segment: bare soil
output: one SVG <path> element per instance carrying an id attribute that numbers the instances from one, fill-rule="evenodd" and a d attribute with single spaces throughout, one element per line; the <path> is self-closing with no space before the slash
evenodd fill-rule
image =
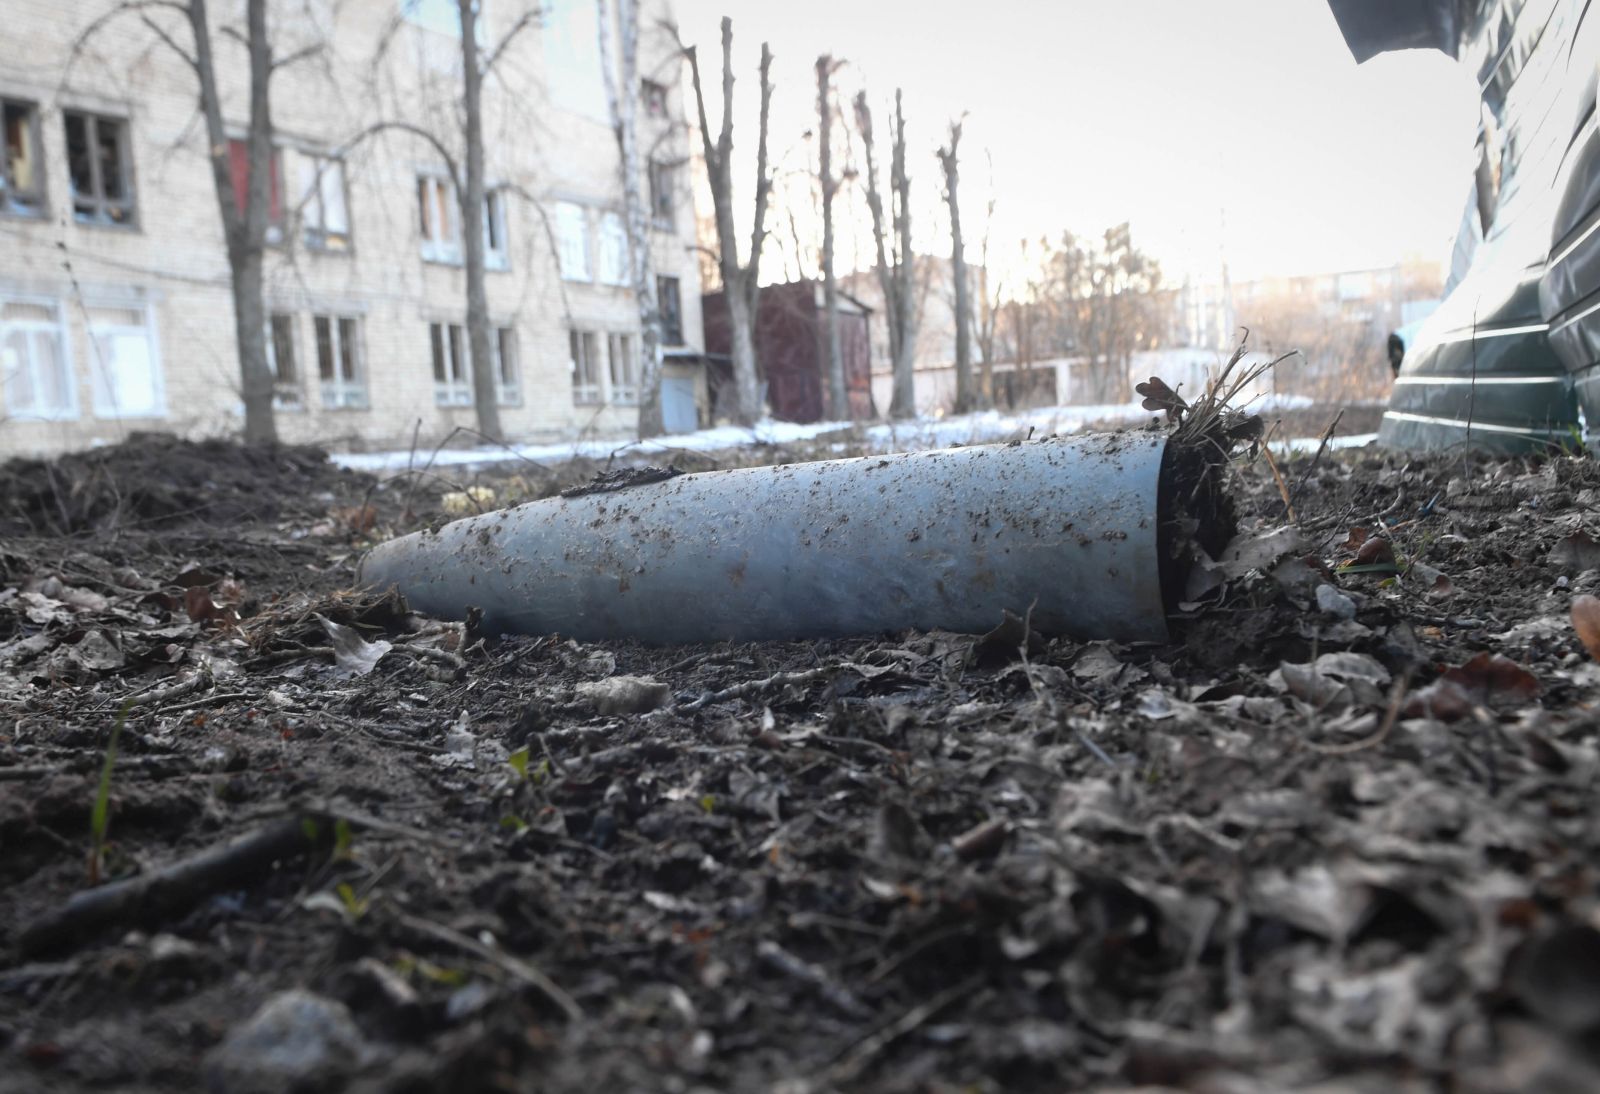
<path id="1" fill-rule="evenodd" d="M 605 466 L 507 467 L 470 483 L 409 474 L 379 481 L 333 469 L 318 452 L 140 438 L 83 457 L 0 466 L 0 1092 L 101 1090 L 996 1091 L 1002 1090 L 1471 1091 L 1600 1089 L 1596 666 L 1572 627 L 1573 598 L 1600 585 L 1600 465 L 1588 459 L 1334 453 L 1236 468 L 1235 498 L 1246 546 L 1187 592 L 1171 644 L 1143 646 L 944 633 L 665 648 L 531 636 L 490 641 L 350 585 L 363 546 L 461 511 L 580 487 Z M 267 1002 L 294 988 L 327 1000 L 338 1020 L 276 1033 L 310 1062 L 297 1072 L 239 1032 Z M 118 740 L 103 848 L 90 837 L 98 782 L 112 735 Z M 279 841 L 232 851 L 241 867 L 162 872 L 262 832 Z M 101 916 L 84 905 L 161 878 Z M 772 450 L 730 458 L 778 462 L 808 453 Z M 616 692 L 624 675 L 664 683 Z"/>

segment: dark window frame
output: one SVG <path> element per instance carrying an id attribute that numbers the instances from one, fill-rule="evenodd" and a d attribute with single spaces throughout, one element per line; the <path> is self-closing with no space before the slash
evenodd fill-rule
<path id="1" fill-rule="evenodd" d="M 681 292 L 681 279 L 673 276 L 658 275 L 656 281 L 657 303 L 662 341 L 665 346 L 684 346 Z"/>
<path id="2" fill-rule="evenodd" d="M 131 135 L 130 118 L 84 110 L 69 109 L 62 112 L 64 134 L 67 140 L 69 185 L 74 221 L 79 224 L 116 228 L 137 229 L 139 224 Z M 102 141 L 101 130 L 104 126 L 113 126 L 118 174 L 123 196 L 115 199 L 107 196 L 103 166 L 99 152 Z M 71 160 L 71 128 L 75 118 L 84 125 L 88 153 L 89 193 L 79 191 Z M 118 219 L 119 211 L 126 219 Z"/>

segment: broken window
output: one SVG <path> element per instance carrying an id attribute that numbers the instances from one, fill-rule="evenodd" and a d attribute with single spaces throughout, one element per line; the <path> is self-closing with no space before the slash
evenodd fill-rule
<path id="1" fill-rule="evenodd" d="M 65 328 L 60 304 L 52 300 L 12 298 L 0 300 L 0 394 L 4 394 L 0 417 L 43 419 L 76 418 L 77 402 L 74 379 L 66 349 Z"/>
<path id="2" fill-rule="evenodd" d="M 322 403 L 327 408 L 365 408 L 368 404 L 364 373 L 361 366 L 358 337 L 358 321 L 354 318 L 319 314 L 314 320 Z"/>
<path id="3" fill-rule="evenodd" d="M 299 192 L 297 202 L 302 229 L 303 243 L 310 249 L 324 251 L 346 251 L 351 246 L 351 230 L 343 161 L 339 158 L 312 153 L 296 153 Z"/>
<path id="4" fill-rule="evenodd" d="M 504 327 L 495 330 L 493 339 L 497 400 L 500 405 L 521 405 L 520 372 L 517 351 L 516 331 L 512 328 Z"/>
<path id="5" fill-rule="evenodd" d="M 610 383 L 610 402 L 636 406 L 639 400 L 638 377 L 638 360 L 635 348 L 635 340 L 632 335 L 615 333 L 608 336 L 609 377 Z"/>
<path id="6" fill-rule="evenodd" d="M 126 120 L 67 110 L 64 114 L 67 156 L 75 220 L 81 223 L 131 226 L 135 220 L 131 157 Z"/>
<path id="7" fill-rule="evenodd" d="M 274 407 L 278 409 L 299 409 L 304 405 L 296 352 L 294 315 L 274 312 L 269 318 L 266 333 L 266 345 L 268 364 L 274 376 Z"/>
<path id="8" fill-rule="evenodd" d="M 648 170 L 651 215 L 657 226 L 669 230 L 674 227 L 675 197 L 674 191 L 675 171 L 671 166 L 659 161 L 651 161 Z"/>
<path id="9" fill-rule="evenodd" d="M 623 218 L 615 212 L 606 212 L 601 217 L 599 239 L 599 282 L 611 286 L 622 286 L 628 284 L 629 248 Z"/>
<path id="10" fill-rule="evenodd" d="M 657 294 L 663 344 L 671 346 L 684 345 L 679 279 L 675 277 L 657 276 Z"/>
<path id="11" fill-rule="evenodd" d="M 653 118 L 663 118 L 667 116 L 668 106 L 667 89 L 663 84 L 644 79 L 641 83 L 641 98 L 646 115 Z"/>
<path id="12" fill-rule="evenodd" d="M 281 152 L 273 148 L 268 155 L 269 172 L 268 208 L 266 242 L 279 243 L 283 238 L 283 209 L 281 196 L 280 167 Z M 241 216 L 245 215 L 247 207 L 250 170 L 248 142 L 231 138 L 228 142 L 229 166 L 235 197 L 236 208 Z"/>
<path id="13" fill-rule="evenodd" d="M 38 108 L 34 104 L 10 100 L 0 100 L 0 118 L 3 122 L 4 142 L 0 149 L 0 213 L 34 217 L 45 214 L 43 176 L 40 159 L 39 118 Z"/>
<path id="14" fill-rule="evenodd" d="M 90 354 L 90 372 L 94 412 L 101 418 L 154 417 L 165 414 L 157 347 L 148 309 L 143 305 L 105 305 L 86 307 Z"/>
<path id="15" fill-rule="evenodd" d="M 574 330 L 569 333 L 569 342 L 574 404 L 599 404 L 602 400 L 600 364 L 598 357 L 598 339 L 596 333 Z"/>
<path id="16" fill-rule="evenodd" d="M 430 327 L 435 399 L 437 406 L 470 406 L 473 402 L 469 348 L 463 327 L 456 324 L 431 323 Z"/>
<path id="17" fill-rule="evenodd" d="M 556 229 L 561 276 L 566 280 L 587 282 L 593 280 L 589 262 L 586 212 L 582 206 L 571 202 L 558 202 L 556 208 Z"/>

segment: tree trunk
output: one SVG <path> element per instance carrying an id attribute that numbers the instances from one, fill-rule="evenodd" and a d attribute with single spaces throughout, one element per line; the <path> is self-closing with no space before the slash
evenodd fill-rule
<path id="1" fill-rule="evenodd" d="M 819 174 L 822 202 L 823 234 L 821 261 L 824 292 L 826 367 L 829 413 L 834 420 L 845 421 L 852 418 L 843 362 L 838 313 L 838 293 L 834 269 L 834 244 L 833 201 L 837 184 L 831 172 L 831 110 L 830 81 L 834 62 L 829 55 L 821 55 L 816 63 L 819 123 Z"/>
<path id="2" fill-rule="evenodd" d="M 466 323 L 471 362 L 473 393 L 479 432 L 489 441 L 503 441 L 488 310 L 485 267 L 485 223 L 484 147 L 482 123 L 482 71 L 478 56 L 476 23 L 478 0 L 457 0 L 460 22 L 464 84 L 465 144 L 464 178 L 458 188 L 463 238 L 466 287 Z"/>
<path id="3" fill-rule="evenodd" d="M 637 135 L 639 0 L 618 0 L 621 47 L 621 95 L 618 91 L 611 60 L 610 0 L 597 0 L 600 57 L 614 134 L 618 143 L 631 276 L 640 323 L 640 355 L 638 437 L 643 440 L 665 433 L 661 396 L 662 376 L 661 323 L 651 248 L 651 225 L 643 199 L 643 174 Z"/>
<path id="4" fill-rule="evenodd" d="M 690 46 L 683 51 L 690 66 L 709 185 L 712 193 L 718 242 L 718 265 L 729 315 L 736 402 L 732 417 L 741 425 L 752 425 L 760 418 L 762 409 L 756 357 L 754 324 L 756 319 L 760 259 L 766 234 L 765 220 L 772 182 L 768 166 L 768 135 L 772 86 L 770 78 L 772 55 L 769 46 L 763 42 L 759 70 L 760 88 L 755 203 L 748 264 L 740 266 L 734 221 L 731 173 L 733 112 L 732 20 L 725 16 L 721 21 L 723 125 L 714 141 L 709 124 L 696 49 Z"/>
<path id="5" fill-rule="evenodd" d="M 274 378 L 267 358 L 262 266 L 270 200 L 272 133 L 269 92 L 272 60 L 266 25 L 265 0 L 248 0 L 246 15 L 250 78 L 250 118 L 246 144 L 248 182 L 242 203 L 235 189 L 231 171 L 229 147 L 216 76 L 206 0 L 189 0 L 186 11 L 196 44 L 192 64 L 198 82 L 213 175 L 229 261 L 244 414 L 244 440 L 251 444 L 269 444 L 277 442 L 274 414 Z"/>
<path id="6" fill-rule="evenodd" d="M 901 89 L 896 89 L 891 166 L 891 197 L 897 241 L 894 279 L 899 327 L 893 366 L 894 383 L 891 410 L 891 417 L 904 419 L 916 417 L 915 378 L 916 342 L 919 322 L 918 307 L 914 291 L 915 266 L 911 240 L 910 181 L 907 171 L 905 128 Z"/>
<path id="7" fill-rule="evenodd" d="M 949 144 L 938 152 L 944 171 L 952 237 L 952 268 L 956 333 L 956 390 L 955 413 L 966 413 L 978 408 L 979 392 L 975 389 L 972 367 L 970 337 L 970 302 L 959 207 L 958 189 L 959 177 L 958 148 L 961 135 L 961 121 L 951 123 Z"/>
<path id="8" fill-rule="evenodd" d="M 735 364 L 734 377 L 736 403 L 738 408 L 737 421 L 746 426 L 753 425 L 759 418 L 759 409 L 762 402 L 758 379 L 754 365 L 756 358 L 754 331 L 755 310 L 752 306 L 751 297 L 745 284 L 725 285 L 724 291 L 728 305 L 731 335 L 731 355 Z M 746 361 L 751 364 L 747 370 L 738 367 L 740 361 Z"/>

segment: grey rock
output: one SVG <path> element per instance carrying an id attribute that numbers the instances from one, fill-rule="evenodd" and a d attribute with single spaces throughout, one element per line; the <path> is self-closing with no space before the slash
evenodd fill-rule
<path id="1" fill-rule="evenodd" d="M 248 1019 L 238 1025 L 206 1057 L 205 1072 L 208 1088 L 220 1094 L 281 1094 L 311 1086 L 327 1085 L 363 1065 L 373 1054 L 344 1004 L 295 988 L 272 996 Z"/>
<path id="2" fill-rule="evenodd" d="M 1329 584 L 1320 584 L 1316 590 L 1316 600 L 1319 610 L 1326 614 L 1342 620 L 1349 620 L 1355 617 L 1357 609 L 1355 601 Z"/>

